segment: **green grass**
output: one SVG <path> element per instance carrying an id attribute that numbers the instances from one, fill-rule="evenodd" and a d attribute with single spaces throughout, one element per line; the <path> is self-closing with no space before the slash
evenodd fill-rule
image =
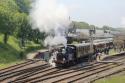
<path id="1" fill-rule="evenodd" d="M 0 35 L 0 64 L 4 64 L 16 61 L 19 59 L 19 53 L 21 49 L 20 48 L 18 44 L 18 40 L 15 38 L 11 36 L 10 37 L 8 41 L 8 44 L 4 44 L 2 40 L 3 36 L 4 35 Z"/>
<path id="2" fill-rule="evenodd" d="M 125 83 L 125 76 L 118 76 L 116 77 L 104 78 L 97 81 L 94 83 Z"/>
<path id="3" fill-rule="evenodd" d="M 0 69 L 3 68 L 13 65 L 19 63 L 23 61 L 20 56 L 20 53 L 22 50 L 19 45 L 19 42 L 15 37 L 11 36 L 9 37 L 8 44 L 4 44 L 3 41 L 3 35 L 0 34 Z M 36 44 L 32 42 L 28 42 L 27 41 L 26 46 L 27 47 L 23 48 L 23 51 L 25 55 L 30 52 L 40 49 L 41 49 L 40 45 L 38 44 Z"/>

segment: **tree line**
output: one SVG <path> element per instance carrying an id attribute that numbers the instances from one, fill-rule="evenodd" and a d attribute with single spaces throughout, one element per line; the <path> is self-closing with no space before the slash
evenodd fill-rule
<path id="1" fill-rule="evenodd" d="M 73 21 L 72 23 L 76 29 L 90 29 L 94 27 L 96 29 L 101 30 L 105 30 L 118 31 L 119 29 L 120 28 L 116 28 L 106 25 L 105 25 L 101 27 L 100 27 L 86 23 L 87 22 L 81 22 Z"/>
<path id="2" fill-rule="evenodd" d="M 11 35 L 15 37 L 20 41 L 22 46 L 25 46 L 25 41 L 32 41 L 36 43 L 41 43 L 41 40 L 45 39 L 44 38 L 44 33 L 42 33 L 38 30 L 40 29 L 32 29 L 31 26 L 28 21 L 30 21 L 26 18 L 28 18 L 29 11 L 28 10 L 30 9 L 30 5 L 31 1 L 30 3 L 31 0 L 0 0 L 0 34 L 1 34 L 5 35 L 3 37 L 3 41 L 6 45 L 7 43 L 10 35 Z"/>

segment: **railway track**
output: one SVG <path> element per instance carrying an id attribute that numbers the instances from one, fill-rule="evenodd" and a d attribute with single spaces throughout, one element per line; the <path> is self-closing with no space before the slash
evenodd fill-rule
<path id="1" fill-rule="evenodd" d="M 0 82 L 5 80 L 11 78 L 11 80 L 15 77 L 17 77 L 21 75 L 34 72 L 40 70 L 38 69 L 43 69 L 48 67 L 50 65 L 44 64 L 46 63 L 42 63 L 42 61 L 35 61 L 35 63 L 33 64 L 28 65 L 23 68 L 22 68 L 15 70 L 11 70 L 0 75 Z M 35 66 L 36 65 L 38 66 Z"/>
<path id="2" fill-rule="evenodd" d="M 50 67 L 37 71 L 33 72 L 33 71 L 29 73 L 22 75 L 22 77 L 18 76 L 15 80 L 15 81 L 18 80 L 19 81 L 20 80 L 24 80 L 24 79 L 29 77 L 30 78 L 36 77 L 35 76 L 35 75 L 38 76 L 39 74 L 46 75 L 50 74 L 55 73 L 58 71 L 59 72 L 67 71 L 67 69 L 59 69 L 51 67 Z M 73 67 L 71 68 L 75 68 L 77 67 Z M 32 76 L 33 76 L 34 77 L 32 77 Z M 36 78 L 34 78 L 34 79 L 35 79 Z"/>
<path id="3" fill-rule="evenodd" d="M 120 76 L 125 76 L 125 69 L 118 71 L 108 76 L 106 76 L 107 79 L 107 77 Z M 105 78 L 105 77 L 104 76 L 104 78 Z"/>
<path id="4" fill-rule="evenodd" d="M 122 72 L 123 73 L 122 71 L 125 71 L 125 65 L 124 66 L 116 67 L 115 69 L 111 69 L 100 73 L 94 76 L 94 75 L 89 78 L 92 78 L 88 81 L 92 83 L 96 81 L 97 80 L 107 77 L 111 76 L 115 74 L 118 76 L 119 76 L 119 73 Z M 106 73 L 107 72 L 109 73 Z M 97 77 L 97 75 L 98 75 L 98 76 Z M 95 78 L 95 76 L 96 76 L 96 77 Z M 83 81 L 83 80 L 82 79 L 82 81 Z M 125 72 L 124 73 L 125 74 Z"/>
<path id="5" fill-rule="evenodd" d="M 88 72 L 89 72 L 89 76 L 90 75 L 93 75 L 91 74 L 90 73 L 91 72 L 95 71 L 96 69 L 96 72 L 98 68 L 99 70 L 103 68 L 107 68 L 105 67 L 110 66 L 111 68 L 112 64 L 107 64 L 109 65 L 103 64 L 101 64 L 97 66 L 90 69 L 83 71 L 85 70 L 83 70 L 76 72 L 78 74 L 75 74 L 75 73 L 70 75 L 70 74 L 66 76 L 65 75 L 65 79 L 63 76 L 57 78 L 60 78 L 60 80 L 55 81 L 56 79 L 55 78 L 50 80 L 44 81 L 47 82 L 61 82 L 59 83 L 64 82 L 73 82 L 74 79 L 74 81 L 80 79 L 77 77 L 81 76 L 83 76 L 83 73 L 85 75 L 87 71 Z M 79 72 L 80 73 L 78 73 L 78 72 Z M 85 77 L 86 77 L 87 76 L 85 76 Z M 82 78 L 83 78 L 84 77 L 82 77 Z M 79 79 L 76 79 L 77 78 Z M 54 79 L 55 79 L 55 80 L 54 81 Z M 76 83 L 77 83 L 77 82 L 76 81 Z"/>
<path id="6" fill-rule="evenodd" d="M 25 82 L 34 81 L 40 79 L 41 77 L 45 77 L 46 75 L 46 77 L 51 75 L 55 75 L 55 77 L 58 77 L 60 75 L 64 75 L 63 74 L 67 73 L 67 74 L 75 71 L 72 70 L 72 72 L 70 67 L 69 69 L 63 69 L 59 70 L 61 69 L 56 69 L 50 70 L 46 72 L 38 74 L 34 76 L 32 76 L 29 78 L 24 79 L 20 81 L 18 79 L 18 82 Z M 78 67 L 73 67 L 75 68 L 72 68 L 73 69 L 75 70 L 76 68 L 76 71 L 80 70 L 82 68 L 84 67 L 80 67 L 79 66 L 80 69 L 78 69 Z M 91 68 L 91 66 L 86 66 L 88 67 L 85 67 L 86 68 L 84 69 Z M 65 72 L 66 73 L 64 73 L 64 72 Z M 50 78 L 50 77 L 49 76 L 49 78 Z M 57 75 L 57 74 L 58 74 L 58 75 Z"/>
<path id="7" fill-rule="evenodd" d="M 19 64 L 10 68 L 4 69 L 6 70 L 1 71 L 0 76 L 0 77 L 13 73 L 23 70 L 26 70 L 27 68 L 34 67 L 34 65 L 32 64 L 37 63 L 41 61 L 29 61 L 31 62 L 28 61 L 22 64 Z M 28 67 L 29 66 L 31 67 Z"/>
<path id="8" fill-rule="evenodd" d="M 31 64 L 38 62 L 40 60 L 26 60 L 26 61 L 19 64 L 17 64 L 13 66 L 7 67 L 9 68 L 0 69 L 0 75 L 5 73 L 8 72 L 12 71 L 13 69 L 13 71 L 24 67 Z"/>
<path id="9" fill-rule="evenodd" d="M 17 69 L 13 70 L 12 70 L 14 67 L 11 68 L 6 70 L 7 72 L 4 71 L 4 73 L 0 72 L 0 83 L 9 83 L 7 82 L 14 83 L 27 83 L 25 82 L 35 83 L 39 82 L 46 83 L 64 83 L 71 82 L 77 83 L 92 82 L 99 79 L 109 75 L 111 75 L 118 72 L 119 71 L 125 70 L 125 65 L 122 63 L 115 64 L 113 63 L 100 63 L 96 62 L 92 63 L 80 64 L 64 69 L 54 68 L 45 63 L 39 64 L 39 65 L 37 64 L 42 62 L 41 61 L 37 61 L 32 64 L 32 66 L 28 67 L 30 65 L 27 65 L 27 68 L 23 68 L 21 67 L 17 65 L 15 68 L 17 67 Z M 125 56 L 121 56 L 117 57 L 111 58 L 112 60 L 119 61 L 125 61 Z M 31 63 L 32 61 L 30 62 L 29 60 L 29 62 L 22 64 L 22 66 L 26 64 Z M 33 65 L 34 63 L 36 66 Z"/>
<path id="10" fill-rule="evenodd" d="M 10 71 L 8 70 L 14 69 L 20 67 L 24 65 L 24 66 L 28 63 L 32 62 L 32 60 L 26 60 L 26 61 L 19 64 L 14 65 L 3 69 L 0 69 L 0 75 L 1 73 L 1 72 L 6 71 Z"/>
<path id="11" fill-rule="evenodd" d="M 73 78 L 71 80 L 73 80 L 74 78 L 76 79 L 76 77 L 79 77 L 76 74 L 78 73 L 77 71 L 75 74 L 74 72 L 66 73 L 63 72 L 64 73 L 59 75 L 59 73 L 57 72 L 58 74 L 54 76 L 53 74 L 53 75 L 47 78 L 39 79 L 39 80 L 36 80 L 36 79 L 30 82 L 40 82 L 41 80 L 43 83 L 45 82 L 45 83 L 48 83 L 48 82 L 58 82 L 61 83 L 61 82 L 64 82 L 64 81 L 62 81 L 62 80 L 65 80 L 70 78 Z M 106 68 L 107 66 L 110 66 L 112 68 L 111 66 L 114 65 L 112 63 L 110 65 L 104 64 L 105 65 L 104 68 Z M 86 72 L 89 72 L 94 70 L 86 71 Z M 61 79 L 61 80 L 56 81 L 57 79 Z M 70 81 L 65 81 L 65 82 L 70 82 Z M 103 67 L 99 68 L 102 69 Z M 96 70 L 97 68 L 93 69 Z M 117 65 L 114 66 L 117 67 Z M 120 58 L 121 59 L 124 57 Z M 100 64 L 102 66 L 102 64 Z M 108 70 L 109 68 L 107 68 Z M 103 72 L 104 70 L 102 70 Z M 74 73 L 73 75 L 72 73 Z M 74 77 L 76 75 L 76 77 Z M 80 71 L 80 70 L 77 70 Z M 62 79 L 65 78 L 65 79 Z M 102 72 L 100 71 L 100 72 Z M 51 79 L 51 78 L 53 78 Z M 84 68 L 83 68 L 84 69 Z M 82 70 L 83 71 L 83 70 Z M 80 73 L 81 74 L 81 73 Z M 84 73 L 83 73 L 84 74 Z M 94 73 L 93 73 L 94 74 Z M 71 74 L 71 75 L 70 74 Z M 45 77 L 45 76 L 44 76 Z M 57 78 L 56 78 L 57 77 Z M 36 81 L 35 80 L 36 80 Z M 76 83 L 77 83 L 77 82 Z"/>

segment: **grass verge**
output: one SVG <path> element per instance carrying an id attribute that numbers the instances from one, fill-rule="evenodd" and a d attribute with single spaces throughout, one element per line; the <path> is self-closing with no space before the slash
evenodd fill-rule
<path id="1" fill-rule="evenodd" d="M 16 37 L 11 36 L 9 37 L 8 44 L 4 44 L 3 41 L 3 35 L 0 34 L 0 69 L 14 65 L 23 61 L 25 59 L 21 58 L 20 52 L 21 54 L 22 49 L 20 47 L 18 39 L 14 38 Z M 24 55 L 25 55 L 30 52 L 40 49 L 41 49 L 41 46 L 38 44 L 36 44 L 32 42 L 28 42 L 27 44 L 26 42 L 26 46 L 27 47 L 23 48 Z"/>
<path id="2" fill-rule="evenodd" d="M 116 76 L 114 77 L 104 78 L 97 81 L 94 83 L 125 83 L 125 76 Z"/>

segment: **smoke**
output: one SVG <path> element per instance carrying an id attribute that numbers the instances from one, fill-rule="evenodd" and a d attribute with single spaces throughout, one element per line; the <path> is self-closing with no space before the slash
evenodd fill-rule
<path id="1" fill-rule="evenodd" d="M 45 45 L 46 47 L 48 43 L 50 46 L 55 45 L 57 45 L 62 44 L 66 46 L 67 42 L 66 38 L 64 37 L 66 36 L 57 36 L 53 37 L 49 36 L 45 39 L 44 43 L 45 41 Z"/>
<path id="2" fill-rule="evenodd" d="M 60 4 L 56 1 L 58 0 L 35 0 L 32 4 L 32 8 L 30 12 L 30 22 L 32 25 L 33 29 L 39 28 L 41 32 L 45 32 L 48 36 L 46 38 L 44 42 L 46 47 L 48 44 L 49 46 L 61 44 L 66 45 L 67 41 L 65 37 L 65 32 L 66 32 L 68 28 L 70 23 L 69 18 L 68 11 L 66 7 L 62 4 Z"/>

